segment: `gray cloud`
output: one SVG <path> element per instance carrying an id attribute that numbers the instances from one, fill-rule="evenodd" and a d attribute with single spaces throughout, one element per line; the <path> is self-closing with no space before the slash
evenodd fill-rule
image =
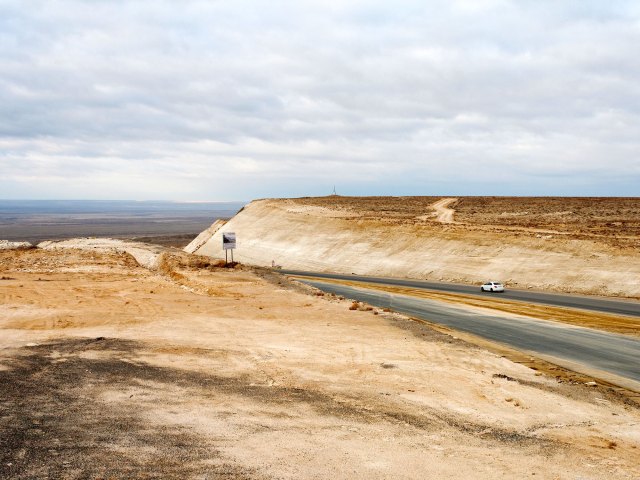
<path id="1" fill-rule="evenodd" d="M 446 194 L 576 194 L 639 195 L 640 178 L 640 64 L 635 57 L 640 38 L 640 10 L 635 2 L 512 2 L 486 0 L 407 2 L 392 6 L 382 1 L 215 2 L 203 1 L 7 1 L 0 8 L 0 197 L 64 197 L 226 199 L 327 193 L 337 183 L 344 193 Z"/>

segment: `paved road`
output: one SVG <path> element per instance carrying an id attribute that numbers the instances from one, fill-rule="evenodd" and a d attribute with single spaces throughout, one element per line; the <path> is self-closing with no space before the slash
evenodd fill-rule
<path id="1" fill-rule="evenodd" d="M 551 358 L 554 363 L 566 366 L 574 370 L 594 375 L 594 370 L 616 376 L 625 381 L 618 381 L 610 377 L 605 378 L 619 385 L 640 392 L 640 340 L 631 337 L 542 320 L 530 319 L 500 315 L 486 315 L 461 307 L 455 307 L 445 303 L 397 294 L 316 281 L 305 280 L 303 281 L 325 291 L 330 292 L 379 307 L 387 307 L 399 312 L 505 344 L 522 351 L 538 353 L 542 358 Z"/>
<path id="2" fill-rule="evenodd" d="M 507 289 L 504 293 L 498 294 L 501 298 L 532 303 L 544 304 L 557 306 L 583 309 L 608 313 L 640 317 L 640 302 L 634 301 L 611 300 L 602 298 L 573 295 L 567 295 Z M 414 288 L 482 296 L 493 295 L 486 293 L 481 293 L 479 286 L 472 286 L 459 284 L 430 282 L 417 280 L 339 274 L 286 270 L 281 270 L 281 273 L 301 275 L 312 277 L 366 282 L 380 284 L 403 286 Z"/>

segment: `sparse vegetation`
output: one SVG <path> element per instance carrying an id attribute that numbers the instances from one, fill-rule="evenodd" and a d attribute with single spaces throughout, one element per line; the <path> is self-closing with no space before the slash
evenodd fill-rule
<path id="1" fill-rule="evenodd" d="M 535 230 L 543 230 L 580 238 L 596 237 L 605 242 L 615 246 L 627 247 L 631 246 L 640 247 L 640 198 L 634 197 L 615 198 L 611 197 L 460 197 L 448 207 L 455 209 L 455 221 L 465 226 L 485 229 L 489 227 L 530 230 L 531 235 L 536 235 Z M 430 215 L 432 205 L 443 197 L 356 197 L 328 196 L 324 197 L 310 197 L 295 199 L 296 204 L 328 208 L 341 212 L 350 212 L 359 220 L 372 220 L 384 223 L 413 225 L 419 222 L 434 226 L 438 225 L 437 219 Z"/>

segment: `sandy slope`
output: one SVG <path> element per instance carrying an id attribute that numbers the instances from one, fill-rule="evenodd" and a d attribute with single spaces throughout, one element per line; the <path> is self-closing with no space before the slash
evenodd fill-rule
<path id="1" fill-rule="evenodd" d="M 216 231 L 223 227 L 227 221 L 222 219 L 218 219 L 209 227 L 202 232 L 185 247 L 184 251 L 188 253 L 192 253 L 196 251 L 209 241 Z"/>
<path id="2" fill-rule="evenodd" d="M 405 208 L 402 199 L 392 198 L 386 207 L 383 200 L 376 199 L 375 210 L 367 209 L 356 199 L 346 204 L 339 196 L 333 208 L 331 197 L 319 199 L 275 199 L 255 201 L 247 206 L 198 249 L 195 253 L 224 258 L 221 246 L 221 232 L 233 231 L 237 234 L 238 246 L 234 258 L 242 262 L 268 266 L 274 261 L 285 268 L 404 277 L 475 283 L 491 280 L 500 280 L 514 287 L 640 298 L 640 255 L 636 246 L 640 238 L 633 233 L 616 238 L 616 226 L 593 233 L 568 223 L 561 226 L 566 230 L 546 230 L 538 213 L 534 217 L 536 228 L 525 227 L 526 212 L 519 212 L 519 226 L 453 222 L 454 213 L 450 206 L 455 199 L 434 199 L 430 205 L 413 199 L 415 206 Z M 557 222 L 558 215 L 549 218 Z"/>
<path id="3" fill-rule="evenodd" d="M 212 268 L 195 256 L 163 257 L 165 268 L 143 269 L 126 250 L 145 249 L 139 244 L 105 249 L 81 240 L 75 247 L 0 252 L 0 359 L 0 478 L 270 478 L 399 479 L 436 478 L 459 479 L 529 478 L 560 479 L 639 478 L 640 412 L 599 388 L 563 384 L 527 368 L 400 317 L 382 312 L 349 310 L 351 302 L 313 294 L 269 273 Z"/>

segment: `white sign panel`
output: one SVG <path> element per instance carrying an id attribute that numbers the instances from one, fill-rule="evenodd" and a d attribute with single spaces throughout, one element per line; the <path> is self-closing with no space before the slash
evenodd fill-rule
<path id="1" fill-rule="evenodd" d="M 236 247 L 236 234 L 233 232 L 222 233 L 223 250 L 235 249 Z"/>

